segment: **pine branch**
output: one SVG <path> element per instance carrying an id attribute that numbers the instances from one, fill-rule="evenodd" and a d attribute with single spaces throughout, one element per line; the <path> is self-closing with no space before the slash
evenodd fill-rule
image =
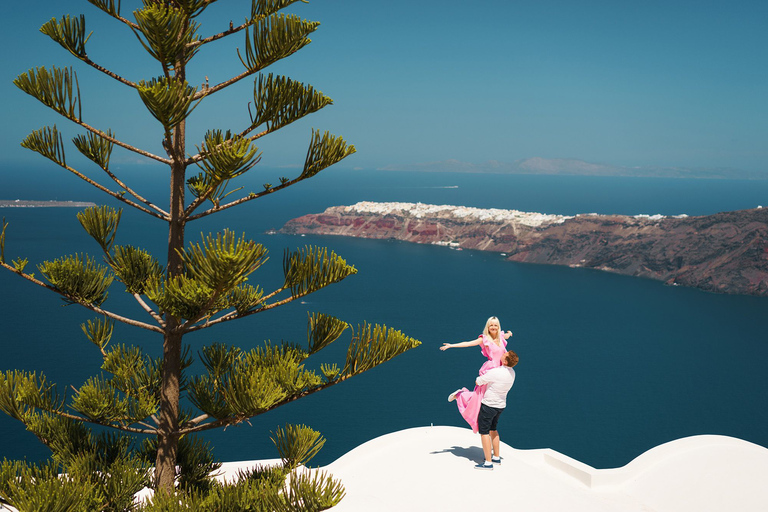
<path id="1" fill-rule="evenodd" d="M 120 13 L 121 7 L 121 0 L 117 0 L 117 5 L 115 5 L 115 0 L 86 0 L 90 3 L 114 18 L 135 29 L 138 29 L 138 25 L 125 18 L 122 17 Z"/>
<path id="2" fill-rule="evenodd" d="M 265 68 L 271 64 L 287 57 L 299 50 L 311 42 L 307 36 L 317 29 L 320 23 L 301 20 L 297 15 L 289 15 L 273 14 L 262 19 L 253 27 L 253 32 L 246 27 L 246 43 L 243 55 L 238 49 L 238 55 L 245 68 L 250 72 L 255 72 Z"/>
<path id="3" fill-rule="evenodd" d="M 321 136 L 319 131 L 313 129 L 311 142 L 306 157 L 303 171 L 299 177 L 300 181 L 314 176 L 322 170 L 340 161 L 350 155 L 356 152 L 355 147 L 346 143 L 342 138 L 330 134 L 327 131 Z"/>
<path id="4" fill-rule="evenodd" d="M 202 146 L 198 147 L 199 154 L 188 161 L 193 161 L 204 171 L 197 176 L 189 178 L 187 182 L 189 190 L 197 198 L 185 209 L 185 215 L 189 216 L 202 202 L 208 199 L 216 206 L 225 198 L 240 189 L 226 192 L 229 181 L 243 174 L 254 167 L 260 160 L 258 149 L 250 140 L 238 135 L 233 135 L 228 130 L 225 134 L 220 130 L 212 130 L 206 133 Z"/>
<path id="5" fill-rule="evenodd" d="M 128 293 L 133 294 L 143 294 L 151 283 L 162 278 L 163 268 L 156 259 L 146 251 L 130 246 L 114 246 L 112 254 L 108 255 L 107 260 L 116 276 L 125 286 Z"/>
<path id="6" fill-rule="evenodd" d="M 64 152 L 63 139 L 54 124 L 53 128 L 49 127 L 45 127 L 33 132 L 21 143 L 22 147 L 35 151 L 49 159 L 96 188 L 122 202 L 152 216 L 162 220 L 168 220 L 167 216 L 164 216 L 126 198 L 121 194 L 113 191 L 89 178 L 75 169 L 67 165 Z"/>
<path id="7" fill-rule="evenodd" d="M 143 81 L 138 82 L 137 90 L 141 99 L 152 116 L 156 118 L 163 126 L 168 133 L 178 124 L 189 116 L 196 106 L 191 107 L 195 97 L 196 89 L 188 85 L 186 81 L 182 82 L 174 78 L 160 77 L 147 82 Z"/>
<path id="8" fill-rule="evenodd" d="M 61 69 L 52 65 L 52 72 L 41 66 L 17 77 L 13 82 L 18 88 L 37 99 L 42 103 L 70 120 L 81 122 L 82 116 L 79 86 L 76 74 L 70 67 Z"/>
<path id="9" fill-rule="evenodd" d="M 333 103 L 332 99 L 315 90 L 312 86 L 303 84 L 286 77 L 269 75 L 265 78 L 262 74 L 254 85 L 254 102 L 255 114 L 252 119 L 252 126 L 256 127 L 265 124 L 268 132 L 273 132 L 325 107 Z"/>
<path id="10" fill-rule="evenodd" d="M 199 25 L 189 20 L 187 13 L 169 3 L 163 2 L 145 2 L 144 8 L 133 12 L 139 28 L 132 28 L 140 43 L 151 56 L 161 63 L 166 71 L 178 66 L 185 66 L 198 50 L 189 45 L 196 40 L 195 35 Z"/>
<path id="11" fill-rule="evenodd" d="M 166 324 L 162 317 L 155 311 L 143 300 L 139 294 L 135 293 L 132 295 L 139 305 L 148 313 L 155 319 L 162 328 L 166 328 Z"/>
<path id="12" fill-rule="evenodd" d="M 164 333 L 163 329 L 157 326 L 145 323 L 121 316 L 107 310 L 88 304 L 77 303 L 80 305 L 98 314 L 103 315 L 111 319 L 133 326 L 160 333 Z M 60 295 L 66 299 L 72 301 L 72 298 L 67 296 L 64 292 L 35 278 L 33 275 L 25 273 L 8 264 L 3 261 L 0 266 L 41 287 L 47 289 Z"/>
<path id="13" fill-rule="evenodd" d="M 51 261 L 46 261 L 38 265 L 38 269 L 54 288 L 61 291 L 67 302 L 98 307 L 107 299 L 107 291 L 113 280 L 113 276 L 109 274 L 106 267 L 98 266 L 95 261 L 86 255 L 81 256 L 76 254 Z"/>
<path id="14" fill-rule="evenodd" d="M 74 146 L 85 156 L 95 163 L 116 183 L 127 192 L 138 200 L 154 210 L 164 217 L 170 216 L 163 210 L 144 198 L 127 185 L 109 170 L 109 162 L 114 143 L 110 140 L 96 133 L 90 132 L 85 135 L 77 135 L 73 140 Z M 114 138 L 111 130 L 108 130 L 106 135 L 112 139 Z"/>
<path id="15" fill-rule="evenodd" d="M 297 178 L 259 193 L 250 193 L 249 195 L 221 206 L 215 206 L 207 210 L 191 216 L 186 220 L 190 221 L 195 220 L 209 215 L 238 205 L 264 196 L 286 188 L 296 183 L 301 180 Z"/>
<path id="16" fill-rule="evenodd" d="M 86 58 L 85 45 L 92 34 L 85 35 L 85 15 L 80 15 L 79 19 L 65 15 L 60 22 L 53 18 L 39 29 L 43 34 L 47 35 L 52 39 L 79 59 L 82 60 Z"/>
<path id="17" fill-rule="evenodd" d="M 290 289 L 292 296 L 304 296 L 341 280 L 357 272 L 354 266 L 347 265 L 346 261 L 332 250 L 329 256 L 327 248 L 313 247 L 306 246 L 306 248 L 292 252 L 286 249 L 283 260 L 283 267 L 285 278 L 284 288 Z"/>
<path id="18" fill-rule="evenodd" d="M 77 219 L 85 230 L 100 246 L 105 253 L 109 253 L 112 247 L 120 220 L 122 211 L 106 206 L 99 207 L 89 207 L 77 213 Z"/>
<path id="19" fill-rule="evenodd" d="M 170 159 L 161 157 L 135 147 L 121 141 L 113 137 L 110 133 L 106 133 L 80 121 L 72 120 L 77 124 L 92 133 L 112 143 L 130 151 L 167 165 L 170 165 L 174 162 Z"/>

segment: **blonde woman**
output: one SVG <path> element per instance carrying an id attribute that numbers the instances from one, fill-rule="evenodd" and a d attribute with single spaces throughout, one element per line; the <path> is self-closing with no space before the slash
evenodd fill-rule
<path id="1" fill-rule="evenodd" d="M 501 331 L 500 323 L 497 317 L 493 316 L 487 320 L 483 333 L 477 339 L 458 343 L 443 343 L 439 350 L 444 351 L 451 348 L 463 348 L 480 346 L 482 354 L 488 359 L 479 370 L 479 375 L 483 375 L 488 371 L 501 365 L 501 359 L 506 352 L 507 339 L 512 336 L 511 330 L 505 333 Z M 476 385 L 472 391 L 465 388 L 461 388 L 450 394 L 448 398 L 448 402 L 456 400 L 459 411 L 462 416 L 468 423 L 474 432 L 478 433 L 478 416 L 486 385 Z"/>

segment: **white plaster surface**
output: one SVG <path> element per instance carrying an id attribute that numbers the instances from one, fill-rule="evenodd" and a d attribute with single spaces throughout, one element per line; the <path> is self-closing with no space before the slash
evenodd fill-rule
<path id="1" fill-rule="evenodd" d="M 501 448 L 502 464 L 489 471 L 474 470 L 474 465 L 483 458 L 478 435 L 465 428 L 439 426 L 413 428 L 385 435 L 363 444 L 319 470 L 328 472 L 343 483 L 347 494 L 333 512 L 363 512 L 395 511 L 442 512 L 484 510 L 500 511 L 595 512 L 768 512 L 768 449 L 745 441 L 725 436 L 705 435 L 681 439 L 653 448 L 621 468 L 598 470 L 550 449 L 517 450 L 502 441 Z M 279 463 L 278 459 L 224 463 L 218 479 L 230 479 L 241 469 Z M 136 498 L 147 498 L 151 491 Z"/>
<path id="2" fill-rule="evenodd" d="M 414 428 L 386 435 L 363 444 L 324 468 L 343 482 L 348 495 L 333 511 L 457 511 L 480 510 L 619 512 L 626 511 L 700 512 L 715 511 L 768 512 L 768 449 L 738 439 L 721 436 L 696 436 L 667 443 L 646 452 L 624 467 L 616 469 L 598 470 L 549 449 L 517 450 L 502 442 L 502 464 L 491 471 L 474 470 L 474 466 L 482 457 L 478 435 L 464 428 L 442 426 Z"/>

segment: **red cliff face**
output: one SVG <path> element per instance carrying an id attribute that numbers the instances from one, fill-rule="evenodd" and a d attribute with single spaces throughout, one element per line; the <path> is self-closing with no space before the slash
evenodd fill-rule
<path id="1" fill-rule="evenodd" d="M 406 213 L 372 214 L 335 207 L 317 215 L 308 215 L 289 221 L 280 231 L 284 233 L 307 233 L 381 239 L 394 239 L 418 243 L 436 243 L 464 248 L 507 253 L 510 260 L 528 263 L 551 264 L 591 268 L 660 280 L 670 284 L 695 287 L 714 292 L 768 296 L 768 208 L 721 213 L 709 216 L 659 219 L 642 217 L 585 215 L 566 219 L 562 222 L 531 226 L 512 221 L 468 221 L 441 215 L 417 218 Z"/>

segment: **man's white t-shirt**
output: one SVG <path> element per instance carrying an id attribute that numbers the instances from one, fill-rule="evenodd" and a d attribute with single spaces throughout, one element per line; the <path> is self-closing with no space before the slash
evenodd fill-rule
<path id="1" fill-rule="evenodd" d="M 478 376 L 476 380 L 476 384 L 481 385 L 487 384 L 488 385 L 481 403 L 491 407 L 502 409 L 506 407 L 506 398 L 507 394 L 513 385 L 515 378 L 515 372 L 513 368 L 502 366 L 490 370 L 483 375 Z"/>

